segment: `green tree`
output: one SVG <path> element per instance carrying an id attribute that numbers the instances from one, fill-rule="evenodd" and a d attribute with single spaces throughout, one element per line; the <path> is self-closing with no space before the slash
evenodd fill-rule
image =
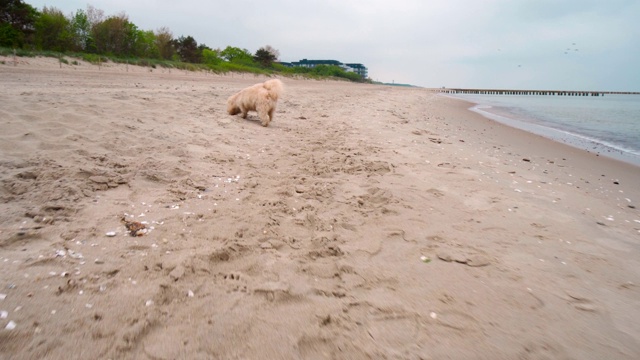
<path id="1" fill-rule="evenodd" d="M 22 47 L 24 42 L 24 34 L 9 24 L 7 23 L 0 23 L 0 46 L 9 47 Z"/>
<path id="2" fill-rule="evenodd" d="M 223 58 L 229 62 L 243 65 L 247 65 L 251 66 L 255 65 L 252 54 L 248 50 L 235 47 L 228 46 L 223 50 L 222 50 L 220 54 L 222 58 Z"/>
<path id="3" fill-rule="evenodd" d="M 272 64 L 277 58 L 277 56 L 271 51 L 264 47 L 262 47 L 256 51 L 256 53 L 253 58 L 256 62 L 260 64 L 264 67 L 270 67 Z"/>
<path id="4" fill-rule="evenodd" d="M 179 56 L 181 61 L 192 63 L 201 63 L 201 53 L 199 50 L 198 45 L 196 41 L 193 37 L 189 36 L 186 37 L 182 36 L 174 41 L 173 39 L 173 44 Z"/>
<path id="5" fill-rule="evenodd" d="M 38 48 L 45 50 L 51 50 L 63 52 L 71 49 L 73 41 L 70 22 L 60 10 L 53 7 L 44 7 L 40 15 L 35 22 L 35 42 Z"/>
<path id="6" fill-rule="evenodd" d="M 149 58 L 160 59 L 160 53 L 158 48 L 156 44 L 156 34 L 152 31 L 148 31 L 138 30 L 137 41 L 136 41 L 134 54 L 139 57 L 145 58 Z"/>
<path id="7" fill-rule="evenodd" d="M 71 19 L 70 23 L 72 40 L 72 50 L 77 51 L 88 51 L 90 48 L 92 43 L 91 32 L 91 24 L 89 20 L 88 16 L 86 12 L 82 10 L 77 10 L 75 14 Z"/>
<path id="8" fill-rule="evenodd" d="M 35 22 L 38 16 L 38 11 L 30 5 L 25 3 L 21 0 L 0 0 L 0 46 L 15 47 L 23 47 L 28 42 L 32 41 L 32 36 L 35 30 Z"/>
<path id="9" fill-rule="evenodd" d="M 176 52 L 172 42 L 173 36 L 170 30 L 166 27 L 162 27 L 155 32 L 155 46 L 159 53 L 160 58 L 167 60 L 171 60 Z"/>
<path id="10" fill-rule="evenodd" d="M 140 39 L 143 35 L 142 31 L 134 24 L 127 20 L 124 25 L 124 35 L 121 53 L 121 55 L 132 56 L 137 56 L 141 55 L 137 52 L 143 53 L 145 51 L 143 43 L 144 43 L 144 39 Z"/>
<path id="11" fill-rule="evenodd" d="M 202 53 L 203 63 L 206 64 L 211 65 L 215 65 L 221 63 L 223 60 L 220 55 L 221 50 L 217 49 L 215 50 L 209 49 L 203 49 Z"/>
<path id="12" fill-rule="evenodd" d="M 96 51 L 101 54 L 111 54 L 119 56 L 126 55 L 131 48 L 132 37 L 130 33 L 133 29 L 130 25 L 127 17 L 124 13 L 116 16 L 111 16 L 104 20 L 96 24 L 92 28 L 92 36 L 95 41 Z"/>
<path id="13" fill-rule="evenodd" d="M 278 56 L 280 56 L 280 52 L 268 45 L 260 48 L 253 57 L 254 61 L 265 67 L 271 67 L 274 61 L 278 60 Z"/>
<path id="14" fill-rule="evenodd" d="M 199 44 L 198 47 L 198 63 L 203 63 L 204 61 L 204 57 L 203 55 L 204 51 L 211 51 L 213 50 L 204 44 Z"/>
<path id="15" fill-rule="evenodd" d="M 280 52 L 276 49 L 269 45 L 267 45 L 262 48 L 274 56 L 274 61 L 276 61 L 278 60 L 280 56 Z"/>
<path id="16" fill-rule="evenodd" d="M 89 34 L 87 38 L 86 48 L 85 51 L 92 53 L 98 53 L 97 43 L 95 38 L 97 26 L 103 22 L 105 18 L 104 11 L 96 8 L 90 5 L 87 5 L 86 16 L 89 23 Z"/>

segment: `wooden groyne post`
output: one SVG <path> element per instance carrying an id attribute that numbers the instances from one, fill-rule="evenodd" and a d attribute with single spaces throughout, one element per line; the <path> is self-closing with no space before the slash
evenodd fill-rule
<path id="1" fill-rule="evenodd" d="M 603 96 L 606 94 L 619 94 L 640 95 L 640 92 L 619 92 L 597 91 L 580 91 L 558 90 L 517 90 L 495 89 L 473 89 L 451 88 L 443 88 L 438 91 L 442 93 L 455 94 L 468 94 L 491 95 L 530 95 L 565 96 Z"/>

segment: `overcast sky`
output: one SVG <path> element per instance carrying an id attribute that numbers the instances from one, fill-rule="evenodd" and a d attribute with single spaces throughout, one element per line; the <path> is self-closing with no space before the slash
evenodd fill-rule
<path id="1" fill-rule="evenodd" d="M 640 0 L 373 0 L 216 0 L 212 1 L 198 0 L 24 0 L 41 11 L 44 6 L 52 6 L 69 14 L 90 5 L 105 12 L 106 16 L 124 13 L 142 30 L 156 30 L 161 27 L 168 27 L 175 37 L 190 36 L 214 49 L 229 46 L 244 48 L 253 53 L 262 46 L 269 45 L 279 50 L 281 61 L 297 61 L 303 59 L 328 59 L 365 64 L 372 79 L 385 82 L 407 83 L 428 87 L 591 90 L 614 91 L 640 91 Z"/>

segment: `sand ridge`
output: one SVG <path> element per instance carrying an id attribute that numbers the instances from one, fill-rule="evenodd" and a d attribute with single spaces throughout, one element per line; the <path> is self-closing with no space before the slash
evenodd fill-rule
<path id="1" fill-rule="evenodd" d="M 6 358 L 231 359 L 286 358 L 315 359 L 330 358 L 633 359 L 640 355 L 638 242 L 640 231 L 638 169 L 499 125 L 467 110 L 467 104 L 425 90 L 282 78 L 286 88 L 269 128 L 262 128 L 254 112 L 246 120 L 225 114 L 226 97 L 266 78 L 249 75 L 222 75 L 123 66 L 59 65 L 56 60 L 38 58 L 0 65 L 1 170 L 0 261 L 2 328 L 12 322 L 16 328 L 0 330 L 0 350 Z M 126 223 L 144 224 L 146 233 L 132 237 Z"/>

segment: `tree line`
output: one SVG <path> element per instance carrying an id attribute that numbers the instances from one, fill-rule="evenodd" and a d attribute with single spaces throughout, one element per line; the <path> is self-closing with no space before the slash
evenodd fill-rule
<path id="1" fill-rule="evenodd" d="M 78 53 L 119 58 L 151 59 L 205 65 L 211 68 L 240 71 L 253 71 L 257 69 L 288 73 L 307 73 L 311 75 L 343 77 L 353 81 L 364 81 L 356 74 L 346 72 L 338 67 L 321 66 L 317 69 L 299 68 L 287 68 L 277 63 L 279 51 L 268 45 L 260 48 L 254 54 L 246 49 L 228 46 L 224 49 L 213 49 L 202 43 L 200 44 L 191 36 L 183 36 L 175 37 L 169 28 L 162 27 L 154 31 L 141 29 L 132 22 L 125 13 L 107 16 L 102 11 L 88 4 L 86 10 L 79 9 L 74 13 L 67 15 L 55 7 L 45 7 L 39 10 L 21 0 L 0 0 L 0 47 L 16 49 L 25 49 L 63 53 Z"/>

